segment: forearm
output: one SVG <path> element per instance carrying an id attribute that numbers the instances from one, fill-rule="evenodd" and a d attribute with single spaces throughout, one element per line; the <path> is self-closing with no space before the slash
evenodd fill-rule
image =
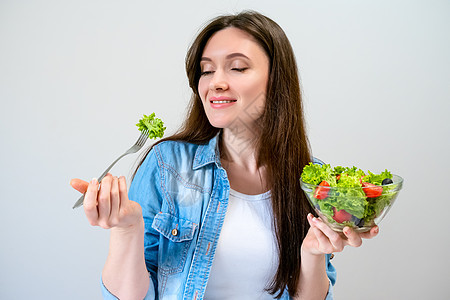
<path id="1" fill-rule="evenodd" d="M 302 255 L 301 268 L 299 284 L 297 296 L 296 300 L 303 299 L 316 299 L 321 300 L 325 299 L 328 291 L 329 285 L 329 280 L 326 271 L 326 259 L 325 255 L 318 255 L 312 254 L 302 251 Z"/>
<path id="2" fill-rule="evenodd" d="M 144 248 L 144 224 L 142 219 L 135 227 L 125 230 L 121 228 L 111 228 L 109 252 L 103 271 L 102 276 L 103 283 L 110 292 L 120 299 L 124 300 L 129 299 L 143 299 L 148 291 L 149 285 L 149 276 L 145 265 Z"/>

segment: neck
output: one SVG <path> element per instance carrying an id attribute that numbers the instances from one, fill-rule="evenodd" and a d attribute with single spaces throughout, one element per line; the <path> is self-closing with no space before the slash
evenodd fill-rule
<path id="1" fill-rule="evenodd" d="M 256 171 L 259 169 L 257 160 L 256 149 L 256 143 L 257 139 L 256 130 L 250 130 L 246 127 L 236 127 L 231 129 L 227 128 L 223 129 L 221 140 L 221 158 L 222 162 L 236 164 L 250 171 Z"/>
<path id="2" fill-rule="evenodd" d="M 265 193 L 268 189 L 266 179 L 266 170 L 264 166 L 259 166 L 258 164 L 256 144 L 256 136 L 241 131 L 239 135 L 235 134 L 239 131 L 233 131 L 224 129 L 222 133 L 220 142 L 221 154 L 221 161 L 222 165 L 227 172 L 228 177 L 231 187 L 235 190 L 242 193 L 251 195 Z"/>

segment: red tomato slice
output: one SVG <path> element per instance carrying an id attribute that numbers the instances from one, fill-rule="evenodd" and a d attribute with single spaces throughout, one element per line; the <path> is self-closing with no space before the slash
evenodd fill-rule
<path id="1" fill-rule="evenodd" d="M 373 198 L 381 196 L 382 192 L 383 192 L 383 188 L 380 186 L 375 185 L 370 183 L 364 182 L 363 181 L 362 185 L 365 193 L 368 198 Z"/>
<path id="2" fill-rule="evenodd" d="M 335 221 L 339 223 L 343 223 L 343 222 L 351 220 L 352 216 L 352 215 L 343 209 L 338 211 L 333 207 L 334 216 L 332 217 Z"/>
<path id="3" fill-rule="evenodd" d="M 321 200 L 327 198 L 329 191 L 329 183 L 326 181 L 322 181 L 316 189 L 314 195 L 315 198 Z"/>

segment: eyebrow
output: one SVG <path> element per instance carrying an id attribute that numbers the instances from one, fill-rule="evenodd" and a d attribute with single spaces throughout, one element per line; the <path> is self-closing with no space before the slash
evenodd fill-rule
<path id="1" fill-rule="evenodd" d="M 242 53 L 232 53 L 228 55 L 224 58 L 229 59 L 237 57 L 241 57 L 245 58 L 249 60 L 249 58 L 245 55 Z M 206 57 L 201 57 L 201 60 L 199 61 L 213 61 L 210 58 Z"/>

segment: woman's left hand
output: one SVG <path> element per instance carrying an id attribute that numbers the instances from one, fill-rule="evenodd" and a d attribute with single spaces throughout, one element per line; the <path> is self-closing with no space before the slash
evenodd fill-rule
<path id="1" fill-rule="evenodd" d="M 369 231 L 362 233 L 358 233 L 349 227 L 345 227 L 342 234 L 334 231 L 319 218 L 316 218 L 310 213 L 307 218 L 310 225 L 311 226 L 302 244 L 302 250 L 314 255 L 325 254 L 330 254 L 334 252 L 342 252 L 345 246 L 358 247 L 362 245 L 362 239 L 370 239 L 374 237 L 378 234 L 379 230 L 378 226 L 374 226 Z"/>

